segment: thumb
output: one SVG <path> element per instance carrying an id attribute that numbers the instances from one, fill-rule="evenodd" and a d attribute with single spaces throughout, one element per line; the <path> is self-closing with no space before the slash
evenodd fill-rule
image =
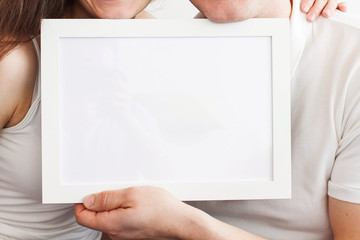
<path id="1" fill-rule="evenodd" d="M 85 198 L 83 202 L 84 206 L 89 210 L 97 212 L 108 211 L 123 207 L 124 203 L 123 193 L 122 190 L 117 190 L 115 191 L 106 191 L 99 193 L 90 195 L 86 197 Z"/>

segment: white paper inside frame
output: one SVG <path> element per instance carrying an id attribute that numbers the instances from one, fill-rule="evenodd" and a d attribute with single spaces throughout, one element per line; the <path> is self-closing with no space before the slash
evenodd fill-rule
<path id="1" fill-rule="evenodd" d="M 258 19 L 240 23 L 220 25 L 204 20 L 190 21 L 136 21 L 126 20 L 116 21 L 94 20 L 46 20 L 42 30 L 43 189 L 43 203 L 79 202 L 86 195 L 100 191 L 142 185 L 153 185 L 166 188 L 182 200 L 214 200 L 279 198 L 290 197 L 290 117 L 288 40 L 288 22 L 283 20 L 262 20 Z"/>
<path id="2" fill-rule="evenodd" d="M 162 182 L 194 182 L 256 180 L 272 180 L 272 112 L 271 37 L 224 37 L 215 38 L 60 38 L 60 74 L 61 184 L 102 184 L 122 182 L 147 185 Z"/>

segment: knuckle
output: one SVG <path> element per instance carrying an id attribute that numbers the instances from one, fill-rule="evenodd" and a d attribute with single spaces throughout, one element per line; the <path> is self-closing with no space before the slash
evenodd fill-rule
<path id="1" fill-rule="evenodd" d="M 316 14 L 317 18 L 318 17 L 323 9 L 324 8 L 318 7 L 314 8 L 310 11 L 315 14 Z"/>
<path id="2" fill-rule="evenodd" d="M 315 1 L 316 0 L 303 0 L 301 4 L 302 6 L 309 5 L 313 5 Z"/>
<path id="3" fill-rule="evenodd" d="M 83 226 L 83 223 L 81 217 L 77 212 L 75 215 L 75 219 L 77 223 L 78 224 Z"/>
<path id="4" fill-rule="evenodd" d="M 337 0 L 332 0 L 327 3 L 327 7 L 334 9 L 336 8 L 338 4 Z"/>
<path id="5" fill-rule="evenodd" d="M 317 5 L 318 6 L 314 6 L 312 10 L 312 12 L 316 13 L 317 15 L 323 10 L 323 6 Z"/>
<path id="6" fill-rule="evenodd" d="M 100 202 L 101 206 L 102 206 L 106 209 L 108 208 L 109 204 L 109 192 L 101 192 L 100 195 Z"/>
<path id="7" fill-rule="evenodd" d="M 139 194 L 139 189 L 136 187 L 130 187 L 126 189 L 125 192 L 125 198 L 128 199 L 132 199 L 136 198 Z"/>
<path id="8" fill-rule="evenodd" d="M 76 214 L 76 219 L 75 217 L 77 224 L 82 225 L 81 222 L 81 221 Z"/>
<path id="9" fill-rule="evenodd" d="M 345 2 L 341 2 L 341 4 L 340 2 L 338 7 L 341 11 L 346 12 L 348 8 L 348 4 Z"/>
<path id="10" fill-rule="evenodd" d="M 325 7 L 328 2 L 327 0 L 317 0 L 313 8 L 318 12 L 319 12 Z"/>

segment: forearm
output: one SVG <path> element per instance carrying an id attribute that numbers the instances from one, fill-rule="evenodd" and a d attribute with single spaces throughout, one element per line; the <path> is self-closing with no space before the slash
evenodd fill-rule
<path id="1" fill-rule="evenodd" d="M 183 240 L 235 240 L 233 239 L 242 240 L 264 240 L 266 239 L 261 237 L 253 234 L 220 221 L 214 218 L 202 211 L 191 207 L 186 214 L 184 227 L 179 230 L 179 238 Z"/>
<path id="2" fill-rule="evenodd" d="M 93 229 L 107 232 L 112 239 L 160 239 L 199 240 L 266 240 L 263 238 L 255 235 L 217 220 L 204 212 L 180 201 L 168 192 L 163 189 L 154 187 L 135 187 L 113 191 L 107 191 L 89 196 L 84 200 L 84 204 L 75 204 L 75 215 L 79 224 Z"/>

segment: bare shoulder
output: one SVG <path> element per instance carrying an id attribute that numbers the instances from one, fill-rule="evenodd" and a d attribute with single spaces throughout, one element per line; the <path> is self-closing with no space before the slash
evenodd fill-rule
<path id="1" fill-rule="evenodd" d="M 32 95 L 37 73 L 37 61 L 36 52 L 33 43 L 29 42 L 18 46 L 11 51 L 7 56 L 0 60 L 0 129 L 13 126 L 19 123 L 25 116 L 31 105 Z"/>

